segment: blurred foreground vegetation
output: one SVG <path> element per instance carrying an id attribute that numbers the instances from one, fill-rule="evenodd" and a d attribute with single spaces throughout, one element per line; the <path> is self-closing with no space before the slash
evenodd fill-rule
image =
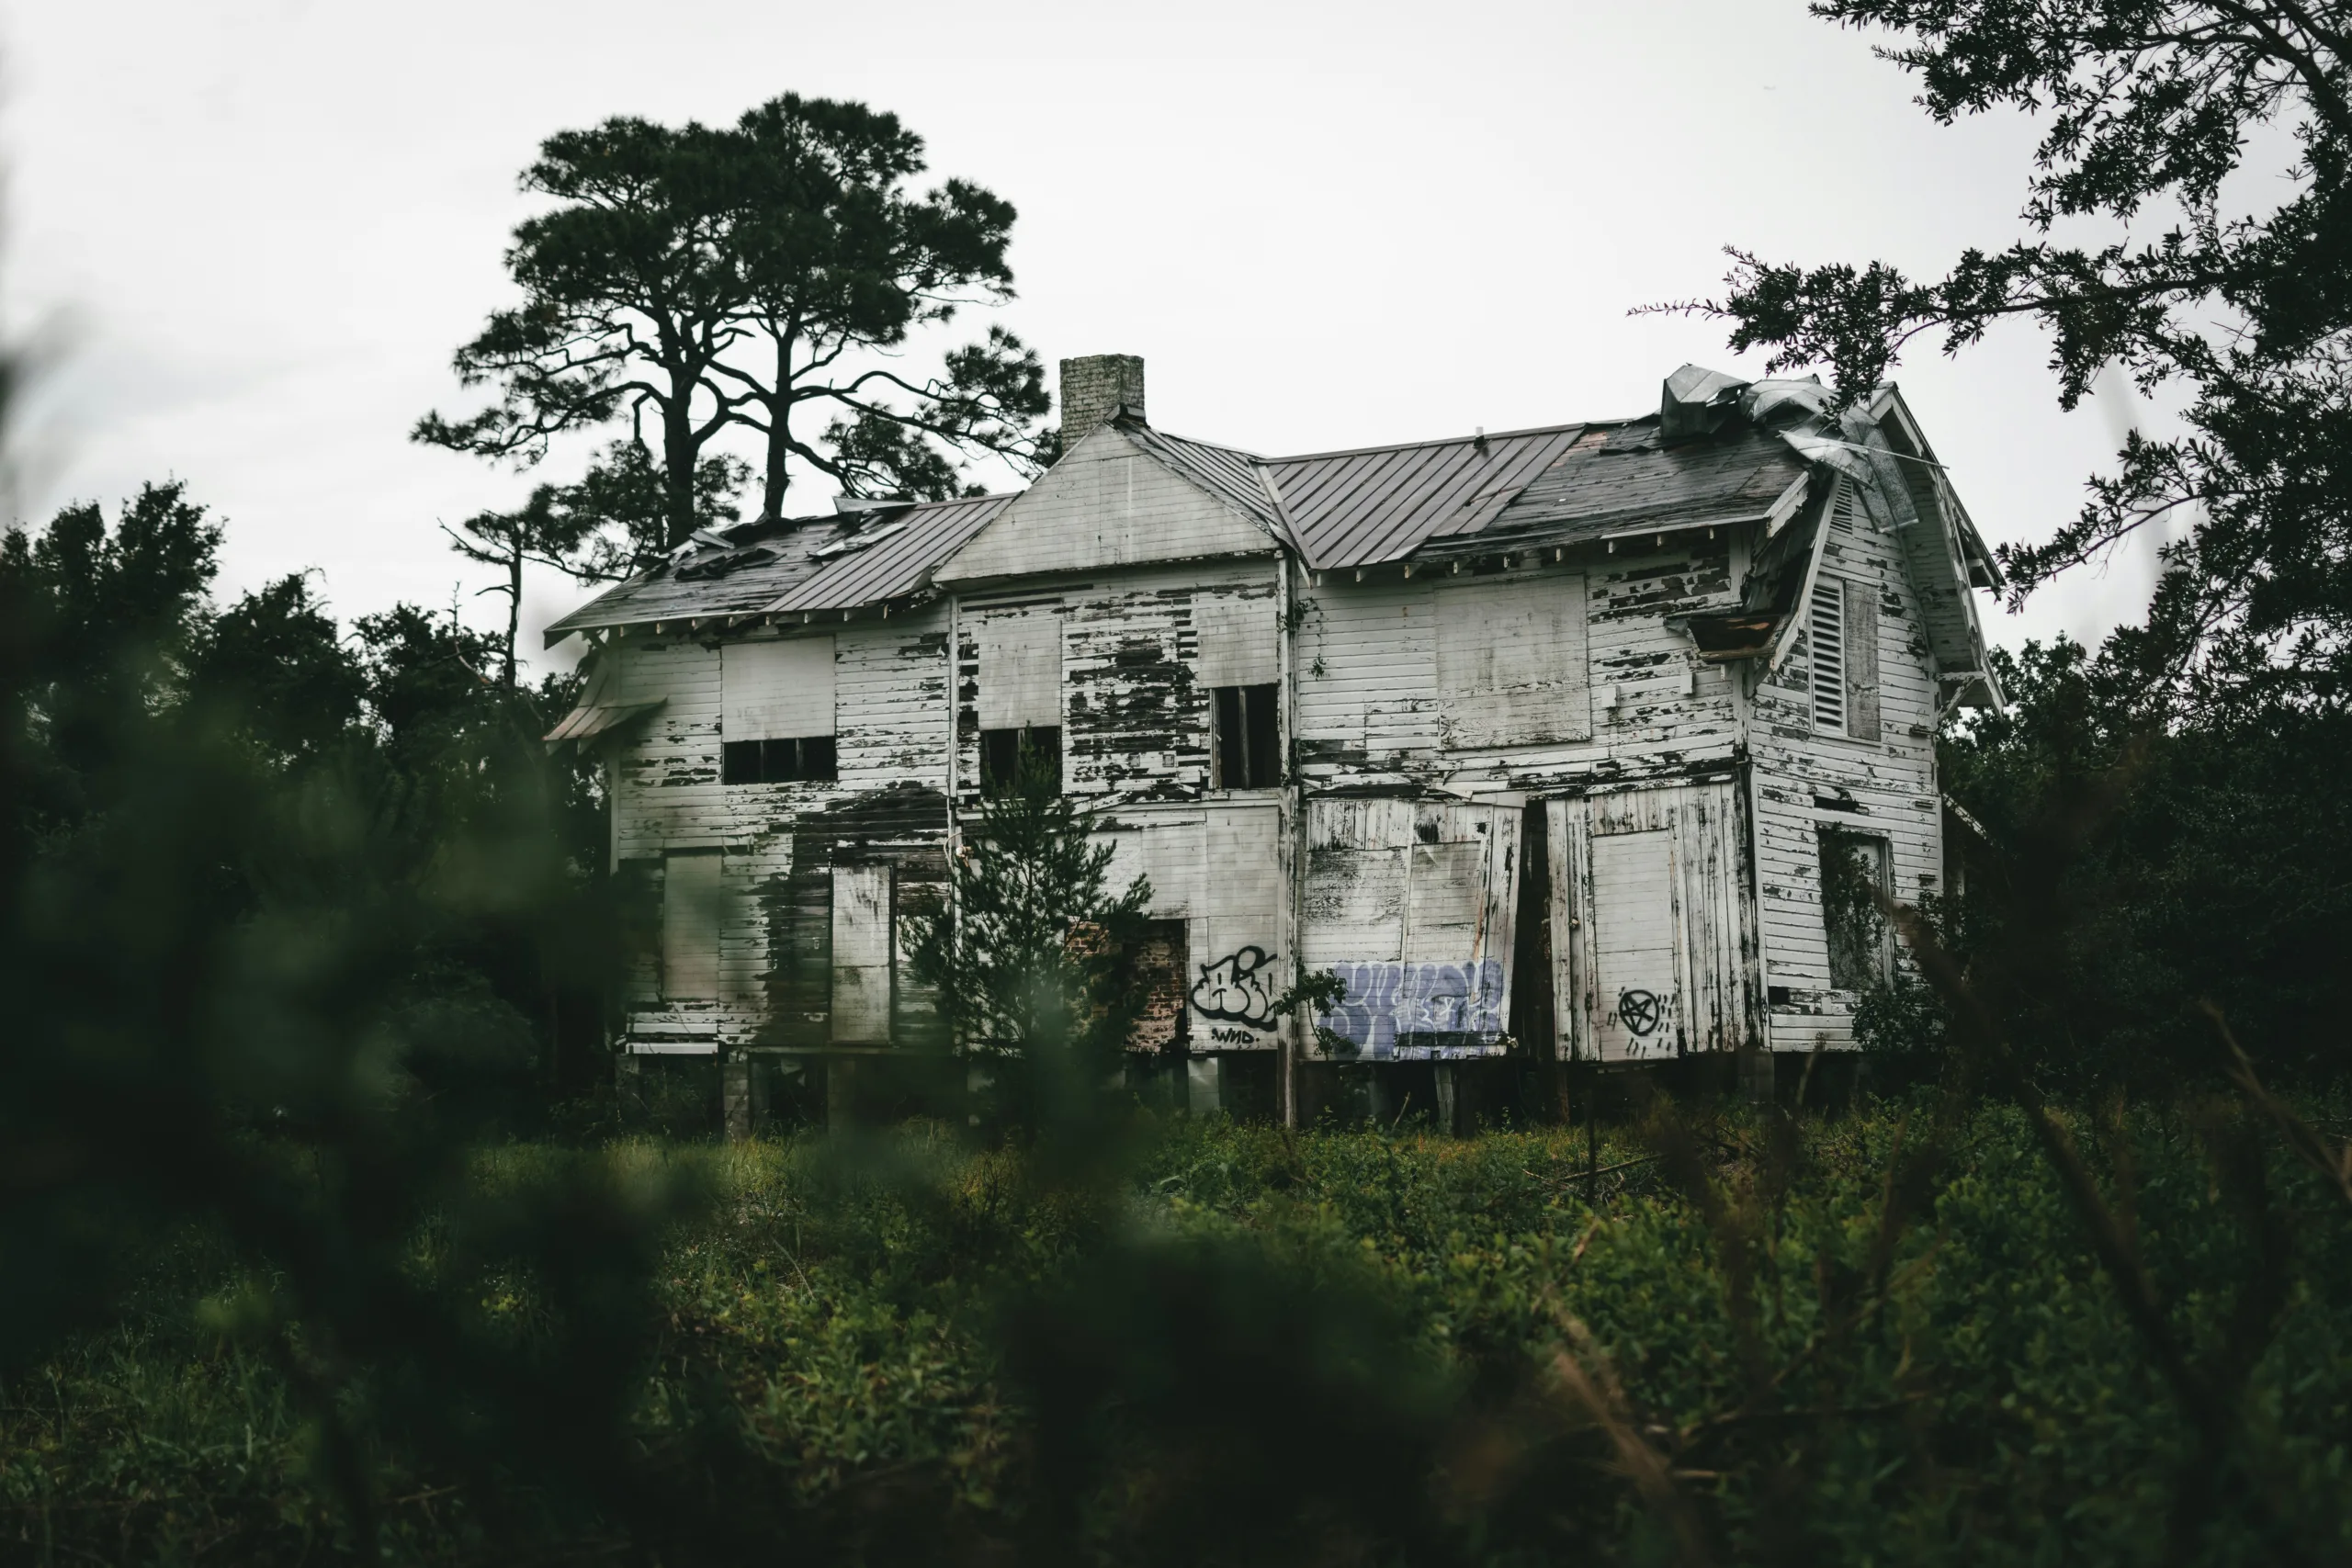
<path id="1" fill-rule="evenodd" d="M 483 1150 L 464 1179 L 480 1201 L 592 1161 L 618 1192 L 701 1191 L 705 1206 L 664 1240 L 651 1273 L 650 1336 L 626 1379 L 629 1487 L 606 1495 L 437 1461 L 378 1417 L 400 1392 L 362 1378 L 341 1396 L 366 1458 L 385 1561 L 716 1561 L 785 1553 L 873 1562 L 2322 1562 L 2352 1550 L 2352 1213 L 2317 1173 L 2250 1139 L 2249 1112 L 2222 1101 L 2066 1122 L 2131 1232 L 2170 1330 L 2199 1364 L 2242 1382 L 2245 1420 L 2216 1466 L 2156 1371 L 2021 1112 L 1982 1109 L 1938 1134 L 1926 1100 L 1831 1118 L 1657 1108 L 1609 1137 L 1592 1179 L 1582 1133 L 1312 1132 L 1181 1122 L 1151 1128 L 1109 1202 L 1037 1181 L 1018 1152 L 972 1149 L 940 1128 L 728 1147 L 617 1140 L 592 1154 L 536 1142 Z M 191 1224 L 141 1279 L 121 1316 L 13 1374 L 0 1396 L 0 1552 L 22 1561 L 291 1562 L 364 1558 L 260 1298 L 273 1290 L 213 1227 Z M 520 1363 L 548 1352 L 567 1303 L 526 1269 L 473 1270 L 468 1236 L 428 1216 L 401 1265 L 420 1290 L 458 1289 L 470 1330 Z M 2272 1220 L 2250 1223 L 2251 1181 Z"/>

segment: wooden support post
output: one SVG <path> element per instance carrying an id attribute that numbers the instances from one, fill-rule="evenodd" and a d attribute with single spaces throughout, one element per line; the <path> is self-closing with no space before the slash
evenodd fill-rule
<path id="1" fill-rule="evenodd" d="M 730 1142 L 747 1141 L 752 1134 L 752 1125 L 750 1058 L 740 1050 L 727 1052 L 719 1061 L 724 1135 Z"/>
<path id="2" fill-rule="evenodd" d="M 825 1058 L 825 1119 L 828 1131 L 845 1130 L 855 1123 L 855 1058 L 835 1055 Z"/>

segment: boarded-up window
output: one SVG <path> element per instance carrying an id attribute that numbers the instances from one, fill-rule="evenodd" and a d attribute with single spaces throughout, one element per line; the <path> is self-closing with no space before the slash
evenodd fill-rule
<path id="1" fill-rule="evenodd" d="M 1833 733 L 1843 733 L 1846 728 L 1845 637 L 1842 585 L 1836 579 L 1818 578 L 1814 586 L 1807 632 L 1815 729 Z"/>
<path id="2" fill-rule="evenodd" d="M 832 873 L 832 1040 L 838 1043 L 877 1043 L 888 1041 L 891 1008 L 894 935 L 892 867 L 888 864 L 835 864 Z"/>
<path id="3" fill-rule="evenodd" d="M 1517 808 L 1476 804 L 1431 805 L 1384 800 L 1311 802 L 1301 957 L 1309 972 L 1329 968 L 1345 987 L 1339 1002 L 1317 1018 L 1317 1026 L 1344 1038 L 1351 1053 L 1377 1059 L 1437 1052 L 1476 1054 L 1497 1049 L 1510 1028 L 1508 964 L 1517 898 Z"/>
<path id="4" fill-rule="evenodd" d="M 1529 581 L 1453 586 L 1436 591 L 1436 658 L 1442 737 L 1449 747 L 1510 746 L 1589 739 L 1591 731 L 1584 580 L 1580 577 L 1555 577 Z"/>
<path id="5" fill-rule="evenodd" d="M 713 1000 L 718 995 L 722 854 L 714 849 L 669 852 L 665 857 L 662 904 L 662 994 L 666 1000 Z"/>
<path id="6" fill-rule="evenodd" d="M 835 731 L 834 639 L 827 636 L 772 641 L 727 644 L 722 652 L 723 708 L 721 735 L 729 741 L 834 735 Z"/>
<path id="7" fill-rule="evenodd" d="M 1059 614 L 1048 610 L 982 620 L 977 633 L 978 669 L 977 704 L 979 728 L 986 730 L 1058 727 L 1061 722 L 1061 647 Z"/>
<path id="8" fill-rule="evenodd" d="M 1196 596 L 1192 606 L 1192 620 L 1196 637 L 1195 682 L 1205 688 L 1270 684 L 1277 680 L 1279 627 L 1275 604 L 1271 596 L 1245 598 Z"/>
<path id="9" fill-rule="evenodd" d="M 1827 945 L 1830 986 L 1836 989 L 1859 990 L 1885 982 L 1892 955 L 1887 925 L 1879 900 L 1889 893 L 1889 846 L 1886 838 L 1826 826 L 1820 831 L 1821 896 Z"/>

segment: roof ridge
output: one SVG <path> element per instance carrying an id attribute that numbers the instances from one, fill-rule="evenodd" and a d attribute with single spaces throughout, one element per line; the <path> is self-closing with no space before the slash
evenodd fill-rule
<path id="1" fill-rule="evenodd" d="M 1290 463 L 1475 443 L 1482 438 L 1479 433 L 1464 435 L 1394 443 L 1377 444 L 1358 447 L 1285 455 L 1261 459 L 1269 463 Z M 1633 423 L 1656 415 L 1639 415 L 1618 419 L 1572 421 L 1548 425 L 1483 433 L 1483 439 L 1489 441 L 1555 434 L 1568 431 Z"/>
<path id="2" fill-rule="evenodd" d="M 1165 440 L 1223 453 L 1261 464 L 1272 460 L 1262 455 L 1245 448 L 1182 435 L 1172 432 L 1160 430 L 1138 420 L 1136 423 L 1153 435 Z"/>

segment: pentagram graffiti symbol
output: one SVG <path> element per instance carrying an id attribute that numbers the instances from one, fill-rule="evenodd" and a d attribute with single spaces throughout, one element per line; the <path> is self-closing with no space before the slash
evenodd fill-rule
<path id="1" fill-rule="evenodd" d="M 1657 1031 L 1662 1021 L 1663 1009 L 1661 998 L 1654 993 L 1641 989 L 1628 989 L 1621 992 L 1617 1008 L 1618 1017 L 1629 1032 L 1637 1037 L 1645 1037 Z"/>

